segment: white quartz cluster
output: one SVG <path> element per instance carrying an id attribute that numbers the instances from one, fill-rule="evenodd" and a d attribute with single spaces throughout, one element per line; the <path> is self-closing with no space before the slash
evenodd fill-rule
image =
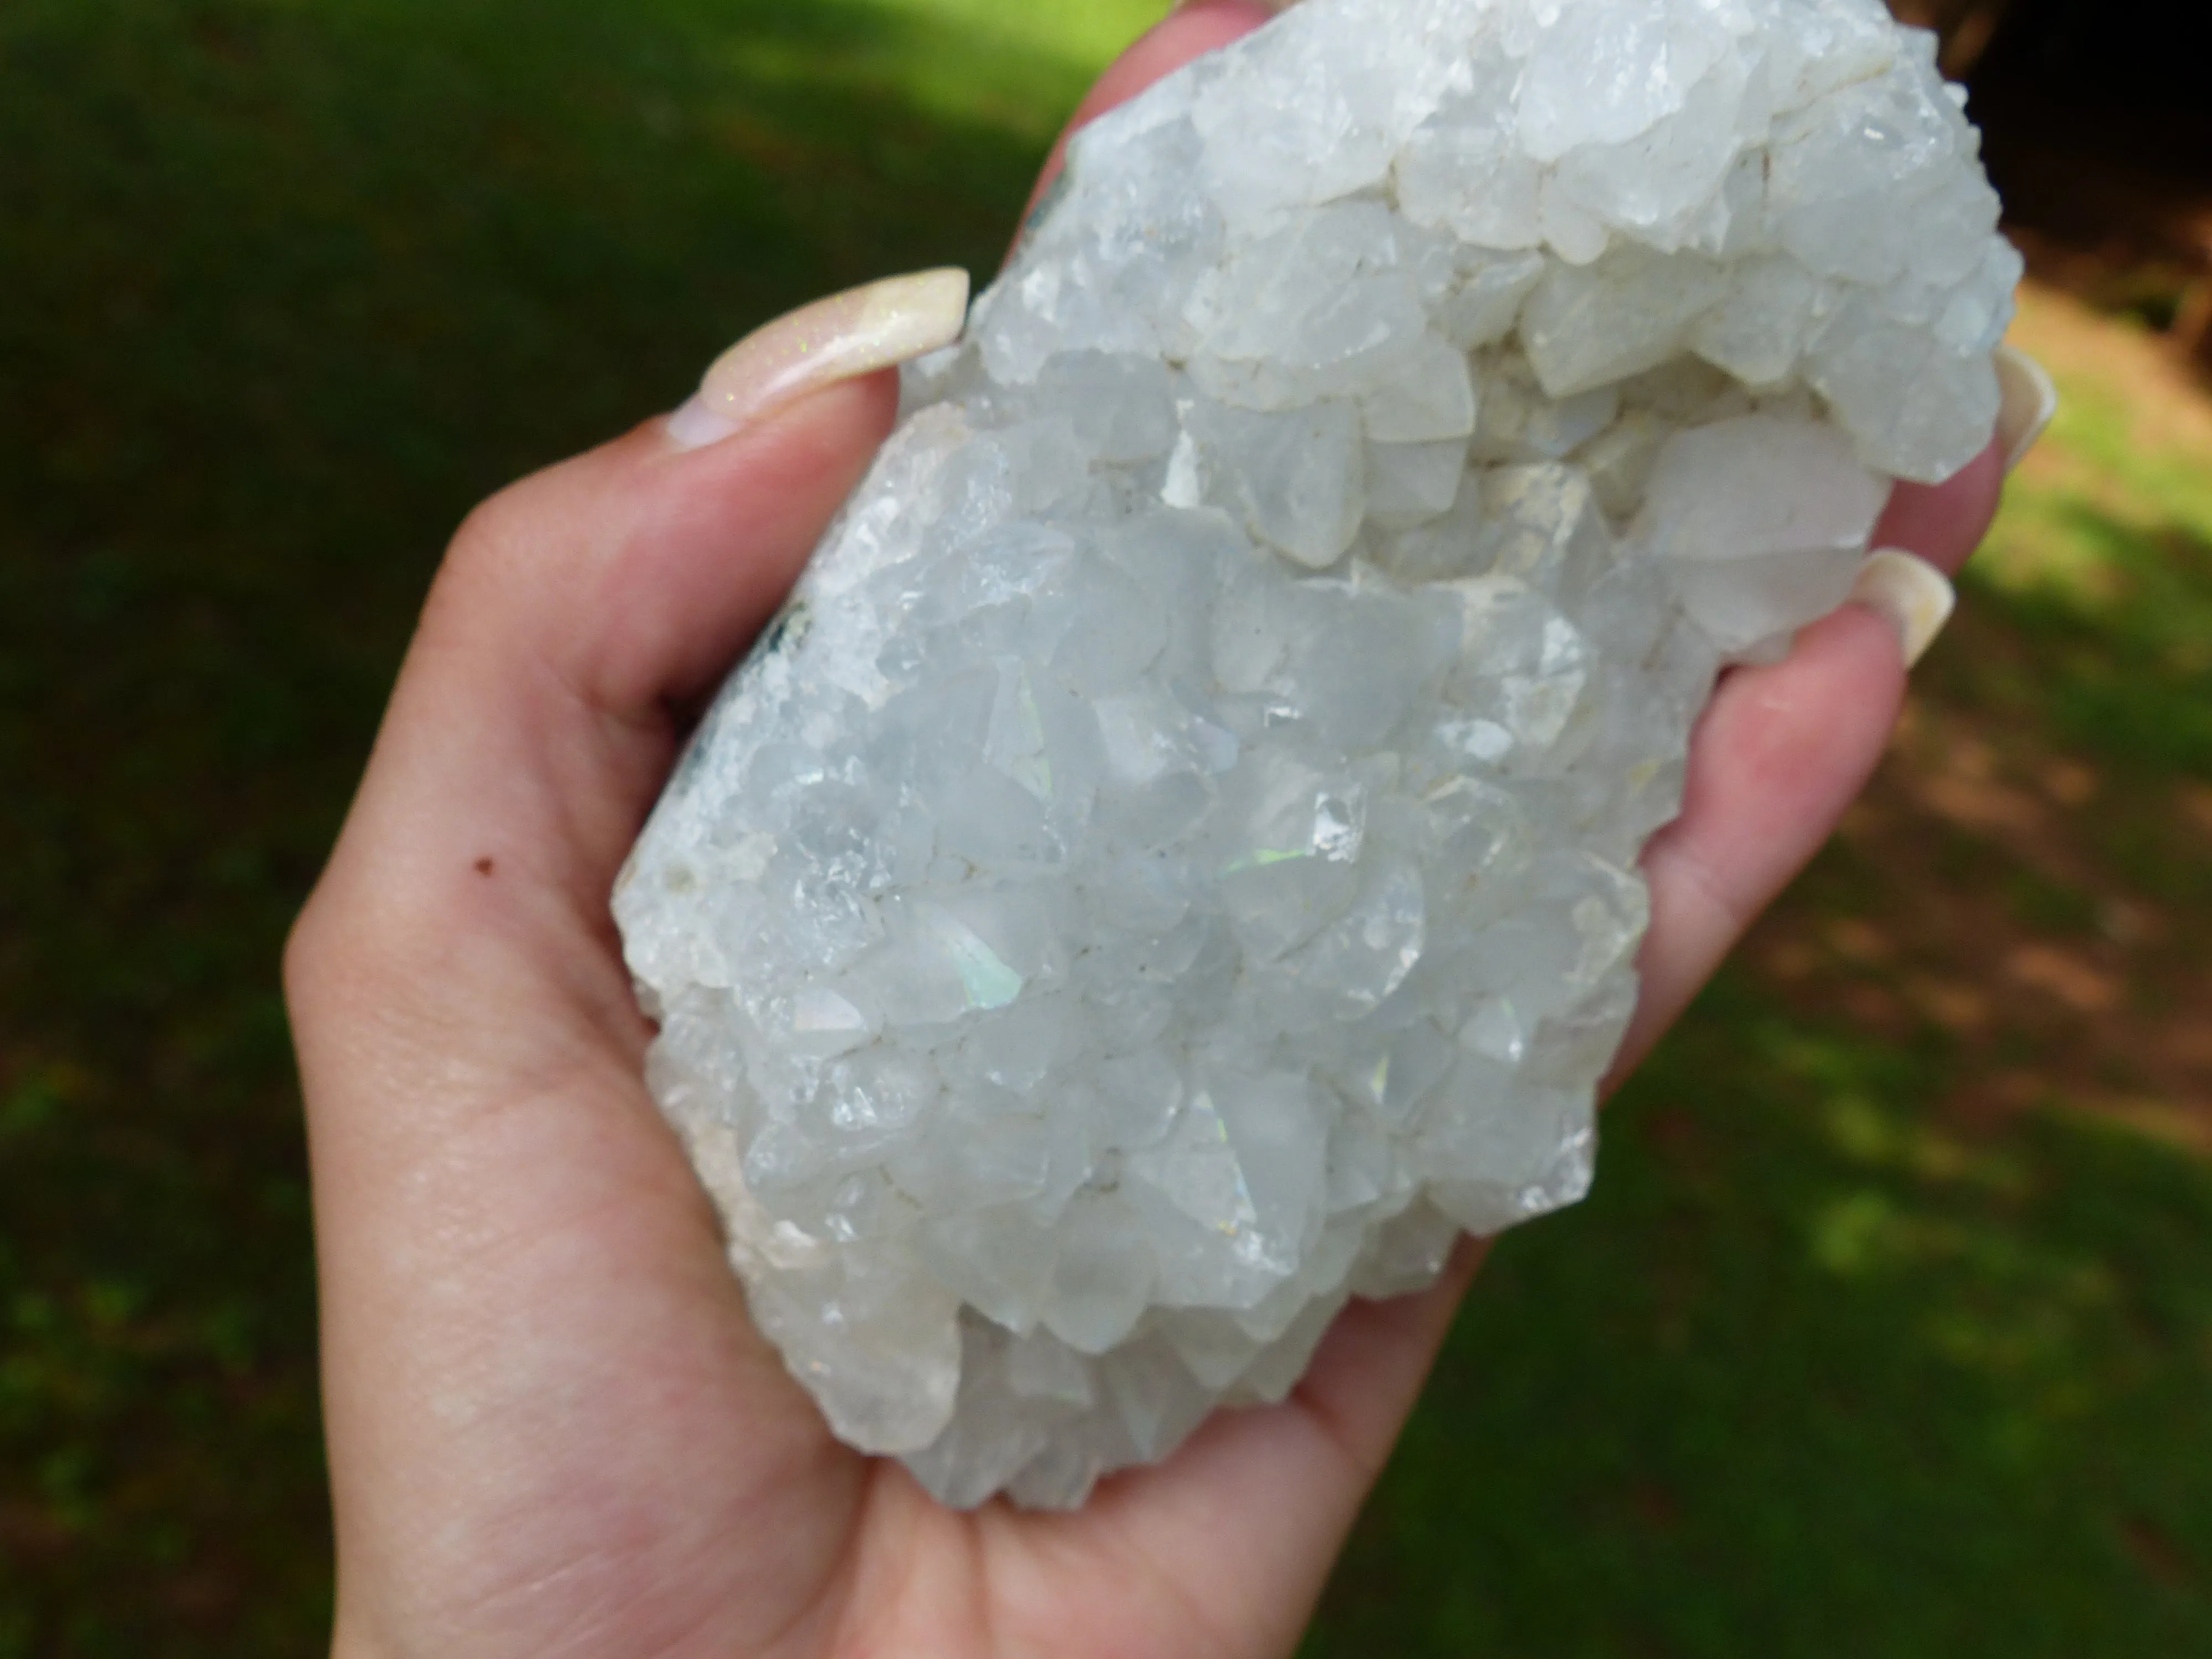
<path id="1" fill-rule="evenodd" d="M 1643 841 L 1678 810 L 1686 738 L 1723 661 L 1771 652 L 1846 596 L 1891 478 L 1940 479 L 1984 448 L 1998 406 L 1991 361 L 2020 270 L 1929 36 L 1897 28 L 1875 0 L 1312 0 L 1093 125 L 1075 144 L 1066 183 L 957 346 L 908 374 L 906 418 L 778 623 L 720 696 L 639 844 L 615 902 L 643 1000 L 660 1024 L 650 1079 L 722 1211 L 755 1317 L 853 1444 L 898 1455 L 945 1502 L 1079 1503 L 1103 1472 L 1169 1452 L 1215 1405 L 1281 1398 L 1345 1299 L 1430 1282 L 1458 1231 L 1491 1232 L 1579 1197 L 1591 1176 L 1593 1093 L 1636 1000 Z"/>

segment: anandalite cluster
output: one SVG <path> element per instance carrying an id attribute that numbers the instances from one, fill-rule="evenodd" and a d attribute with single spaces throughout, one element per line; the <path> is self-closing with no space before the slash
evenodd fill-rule
<path id="1" fill-rule="evenodd" d="M 615 902 L 642 1000 L 660 1024 L 650 1079 L 722 1211 L 755 1317 L 848 1442 L 898 1456 L 945 1501 L 1074 1504 L 1105 1471 L 1166 1455 L 1214 1406 L 1281 1398 L 1345 1299 L 1430 1282 L 1461 1230 L 1487 1233 L 1577 1199 L 1591 1178 L 1593 1097 L 1636 1000 L 1643 842 L 1678 811 L 1687 736 L 1723 662 L 1771 654 L 1848 593 L 1892 478 L 1945 477 L 1988 442 L 1999 403 L 1992 362 L 2020 270 L 1929 36 L 1896 27 L 1875 0 L 1312 0 L 1094 125 L 1074 144 L 1065 183 L 957 346 L 908 372 L 905 418 L 776 624 L 724 690 L 636 848 Z"/>

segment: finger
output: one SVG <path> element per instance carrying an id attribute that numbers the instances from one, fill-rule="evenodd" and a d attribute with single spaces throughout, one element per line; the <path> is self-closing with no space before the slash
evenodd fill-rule
<path id="1" fill-rule="evenodd" d="M 1287 1650 L 1311 1610 L 1309 1599 L 1285 1586 L 1318 1586 L 1394 1443 L 1487 1246 L 1467 1241 L 1438 1285 L 1417 1297 L 1352 1304 L 1334 1325 L 1290 1404 L 1278 1409 L 1221 1414 L 1169 1464 L 1109 1482 L 1085 1513 L 1063 1525 L 1078 1537 L 1108 1534 L 1117 1553 L 1173 1583 L 1194 1559 L 1209 1562 L 1208 1595 L 1223 1627 L 1249 1637 L 1251 1652 Z M 1878 759 L 1894 718 L 1904 680 L 1898 635 L 1888 621 L 1851 607 L 1805 631 L 1786 664 L 1731 675 L 1698 732 L 1686 813 L 1676 830 L 1656 842 L 1648 861 L 1656 915 L 1643 963 L 1647 992 L 1629 1043 L 1638 1051 L 1671 1020 L 1753 914 L 1816 848 Z M 1877 538 L 1955 569 L 1978 539 L 1993 510 L 2001 470 L 1992 452 L 1942 488 L 1901 489 L 1886 513 Z"/>
<path id="2" fill-rule="evenodd" d="M 1785 664 L 1732 674 L 1699 728 L 1684 818 L 1647 855 L 1655 916 L 1643 964 L 1647 991 L 1620 1071 L 1668 1024 L 1749 921 L 1817 848 L 1881 757 L 1905 682 L 1897 632 L 1887 620 L 1853 606 L 1806 630 Z M 1233 1614 L 1246 1630 L 1281 1624 L 1279 1642 L 1255 1641 L 1255 1652 L 1287 1647 L 1310 1610 L 1304 1601 L 1275 1594 L 1284 1583 L 1319 1583 L 1389 1450 L 1487 1247 L 1467 1242 L 1438 1285 L 1416 1297 L 1352 1305 L 1332 1330 L 1289 1407 L 1219 1417 L 1170 1465 L 1109 1486 L 1086 1523 L 1126 1533 L 1122 1547 L 1159 1563 L 1163 1573 L 1203 1550 L 1223 1566 L 1216 1584 L 1267 1583 L 1272 1595 Z M 1876 536 L 1954 570 L 1978 541 L 1993 512 L 2002 466 L 1994 449 L 1945 486 L 1900 488 Z"/>
<path id="3" fill-rule="evenodd" d="M 1776 665 L 1734 670 L 1723 680 L 1693 738 L 1682 815 L 1649 843 L 1642 862 L 1652 900 L 1651 924 L 1638 962 L 1643 987 L 1637 1012 L 1606 1087 L 1618 1086 L 1687 1005 L 1750 923 L 1817 853 L 1881 760 L 1903 698 L 1906 666 L 1897 627 L 1869 609 L 1852 605 L 1802 632 L 1788 659 Z M 1905 549 L 1946 572 L 1956 572 L 1987 531 L 2002 483 L 2003 459 L 1995 446 L 1942 486 L 1899 485 L 1875 530 L 1876 544 Z"/>
<path id="4" fill-rule="evenodd" d="M 1872 535 L 1871 546 L 1910 550 L 1948 574 L 1956 574 L 1982 538 L 1996 514 L 2007 471 L 2002 446 L 1994 442 L 1962 471 L 1940 485 L 1899 482 Z"/>
<path id="5" fill-rule="evenodd" d="M 1900 705 L 1905 676 L 1899 642 L 1893 625 L 1863 608 L 1849 607 L 1803 631 L 1788 660 L 1771 666 L 1737 670 L 1728 676 L 1700 722 L 1691 753 L 1683 814 L 1647 845 L 1643 864 L 1651 896 L 1651 923 L 1638 963 L 1643 984 L 1638 1010 L 1607 1087 L 1625 1078 L 1687 1004 L 1750 922 L 1816 852 L 1879 763 Z"/>
<path id="6" fill-rule="evenodd" d="M 459 900 L 482 861 L 563 892 L 608 885 L 673 753 L 677 706 L 706 689 L 781 603 L 811 547 L 889 428 L 896 392 L 880 377 L 834 387 L 725 442 L 688 453 L 675 448 L 659 422 L 514 486 L 480 508 L 459 533 L 434 586 L 331 874 L 384 893 L 442 905 Z"/>

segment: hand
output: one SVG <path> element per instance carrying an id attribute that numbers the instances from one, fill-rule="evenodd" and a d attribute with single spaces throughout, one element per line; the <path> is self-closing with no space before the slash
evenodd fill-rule
<path id="1" fill-rule="evenodd" d="M 944 1511 L 900 1469 L 842 1448 L 749 1322 L 710 1209 L 640 1081 L 646 1042 L 607 909 L 614 876 L 674 757 L 684 719 L 769 617 L 892 423 L 896 387 L 880 373 L 816 390 L 706 446 L 685 448 L 661 421 L 509 489 L 470 518 L 438 576 L 341 843 L 295 933 L 286 964 L 309 1112 L 323 1297 L 325 1394 L 340 1568 L 336 1651 L 343 1656 L 1263 1656 L 1287 1654 L 1416 1394 L 1479 1254 L 1470 1246 L 1432 1293 L 1348 1310 L 1287 1404 L 1218 1416 L 1168 1464 L 1113 1479 L 1076 1515 Z M 1905 683 L 1897 630 L 1872 610 L 1851 607 L 1807 631 L 1787 663 L 1730 676 L 1698 732 L 1686 814 L 1648 854 L 1655 911 L 1632 1058 L 1674 1018 L 1744 926 L 1823 841 L 1882 750 Z M 1994 450 L 1946 488 L 1899 490 L 1880 537 L 1954 568 L 1988 523 L 2002 471 Z M 1262 19 L 1247 0 L 1181 10 L 1110 73 L 1090 112 Z"/>

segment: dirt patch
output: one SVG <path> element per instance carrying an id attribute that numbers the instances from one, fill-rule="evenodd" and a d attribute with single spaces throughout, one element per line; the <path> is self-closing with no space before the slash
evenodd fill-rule
<path id="1" fill-rule="evenodd" d="M 2024 1109 L 2053 1106 L 2096 1114 L 2171 1141 L 2212 1153 L 2212 970 L 2198 945 L 2200 927 L 2141 893 L 2096 844 L 2082 792 L 2094 769 L 2080 757 L 2051 755 L 2040 732 L 1992 730 L 1984 715 L 1918 694 L 1879 777 L 1808 882 L 1754 932 L 1750 957 L 1795 1006 L 1816 1018 L 1842 1012 L 1871 1034 L 1895 1042 L 1937 1041 L 1957 1050 L 1959 1085 L 1943 1107 L 1981 1127 L 1995 1127 Z M 1994 651 L 1993 629 L 1968 619 L 1946 649 Z M 2154 814 L 2179 802 L 2113 802 L 2107 810 Z"/>
<path id="2" fill-rule="evenodd" d="M 2109 388 L 2126 401 L 2133 439 L 2151 448 L 2193 452 L 2212 470 L 2212 398 L 2198 372 L 2174 349 L 2171 339 L 2140 324 L 2101 313 L 2078 298 L 2042 284 L 2031 282 L 2021 289 L 2020 310 L 2008 339 L 2044 362 L 2059 379 L 2083 380 Z M 2032 453 L 2027 464 L 2029 468 L 2049 468 L 2066 459 L 2056 447 Z"/>
<path id="3" fill-rule="evenodd" d="M 2064 738 L 2027 691 L 2048 678 L 2050 641 L 2027 635 L 1993 604 L 1967 605 L 1921 675 L 1882 771 L 1808 877 L 1753 934 L 1748 957 L 1781 995 L 1811 1018 L 1844 1017 L 1884 1042 L 1937 1044 L 1955 1056 L 1958 1084 L 1942 1108 L 1963 1121 L 1994 1129 L 2026 1109 L 2050 1107 L 2088 1113 L 2212 1154 L 2212 874 L 2194 873 L 2212 864 L 2212 786 Z M 2212 459 L 2212 400 L 2156 338 L 2047 289 L 2030 289 L 2015 339 L 2069 378 L 2125 404 L 2132 442 Z M 2087 493 L 2124 487 L 2057 442 L 2031 459 L 2022 481 Z"/>

